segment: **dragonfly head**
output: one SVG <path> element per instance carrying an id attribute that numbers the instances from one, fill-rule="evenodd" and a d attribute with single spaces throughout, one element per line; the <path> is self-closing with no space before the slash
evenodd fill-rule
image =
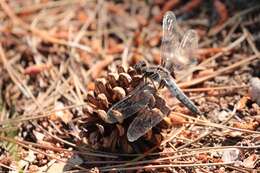
<path id="1" fill-rule="evenodd" d="M 134 69 L 139 73 L 144 71 L 144 70 L 147 66 L 148 65 L 144 62 L 146 61 L 139 61 L 138 63 L 134 65 Z"/>

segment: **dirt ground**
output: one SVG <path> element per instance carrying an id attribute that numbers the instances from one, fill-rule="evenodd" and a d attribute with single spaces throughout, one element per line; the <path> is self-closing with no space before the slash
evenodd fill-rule
<path id="1" fill-rule="evenodd" d="M 0 0 L 0 150 L 0 172 L 141 172 L 212 172 L 216 173 L 233 172 L 260 172 L 260 52 L 260 3 L 256 0 L 212 0 L 208 1 L 198 0 L 134 0 L 124 1 L 120 0 L 104 1 L 62 0 L 58 1 L 44 0 L 10 1 Z M 136 67 L 141 62 L 145 62 L 148 67 L 162 66 L 162 62 L 174 63 L 167 71 L 182 90 L 198 109 L 201 113 L 195 113 L 172 96 L 167 84 L 159 88 L 160 83 Z M 163 29 L 162 24 L 170 10 L 178 19 Z M 182 71 L 177 67 L 178 58 L 187 62 Z M 128 136 L 142 134 L 134 140 Z M 193 31 L 197 34 L 193 37 L 186 34 Z M 168 45 L 167 39 L 171 40 L 172 45 Z M 144 128 L 149 129 L 142 133 L 141 132 Z M 166 56 L 169 61 L 163 61 Z"/>

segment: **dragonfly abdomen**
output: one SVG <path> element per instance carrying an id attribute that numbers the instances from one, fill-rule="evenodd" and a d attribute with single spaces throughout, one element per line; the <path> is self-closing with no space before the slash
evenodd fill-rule
<path id="1" fill-rule="evenodd" d="M 170 91 L 173 96 L 174 96 L 189 109 L 194 113 L 197 114 L 201 114 L 201 113 L 194 103 L 184 94 L 174 81 L 173 79 L 164 79 L 166 86 Z"/>

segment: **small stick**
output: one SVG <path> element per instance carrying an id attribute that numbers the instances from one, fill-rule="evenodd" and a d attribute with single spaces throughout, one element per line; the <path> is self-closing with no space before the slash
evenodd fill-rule
<path id="1" fill-rule="evenodd" d="M 232 27 L 228 33 L 226 37 L 225 35 L 225 38 L 223 42 L 224 46 L 225 45 L 230 41 L 232 35 L 240 24 L 241 23 L 240 19 L 237 23 L 236 22 L 234 26 L 232 26 Z"/>
<path id="2" fill-rule="evenodd" d="M 88 70 L 87 75 L 91 75 L 93 79 L 96 79 L 99 75 L 100 73 L 103 69 L 105 67 L 109 64 L 114 60 L 114 57 L 112 56 L 106 56 L 106 58 L 99 62 L 98 62 L 95 64 Z"/>
<path id="3" fill-rule="evenodd" d="M 259 54 L 255 55 L 254 55 L 244 60 L 236 62 L 236 63 L 229 66 L 221 69 L 212 74 L 210 74 L 206 76 L 196 79 L 193 80 L 188 82 L 184 82 L 179 84 L 179 87 L 187 87 L 198 84 L 204 81 L 208 80 L 217 76 L 223 73 L 233 70 L 238 67 L 244 65 L 246 65 L 250 63 L 254 60 L 258 58 Z"/>
<path id="4" fill-rule="evenodd" d="M 260 6 L 260 5 L 257 5 L 253 7 L 240 12 L 235 15 L 228 20 L 224 23 L 218 27 L 216 28 L 211 29 L 208 34 L 210 36 L 216 35 L 217 34 L 221 31 L 226 27 L 231 24 L 235 22 L 237 22 L 238 19 L 243 16 L 259 8 Z"/>
<path id="5" fill-rule="evenodd" d="M 18 170 L 14 167 L 11 167 L 4 164 L 0 162 L 0 166 L 10 170 L 16 171 Z"/>
<path id="6" fill-rule="evenodd" d="M 70 47 L 72 47 L 76 48 L 81 49 L 87 52 L 92 52 L 91 48 L 84 45 L 78 44 L 73 42 L 69 42 L 64 40 L 58 39 L 49 35 L 48 32 L 35 28 L 32 27 L 28 24 L 23 21 L 15 15 L 9 6 L 5 1 L 6 0 L 0 0 L 0 3 L 2 7 L 6 14 L 10 17 L 14 24 L 16 24 L 20 26 L 24 29 L 38 36 L 44 40 L 49 41 L 49 42 L 58 44 Z"/>
<path id="7" fill-rule="evenodd" d="M 40 109 L 41 107 L 40 103 L 36 100 L 36 99 L 30 90 L 27 86 L 27 85 L 22 82 L 19 78 L 15 72 L 10 66 L 10 65 L 7 60 L 5 54 L 5 53 L 1 44 L 0 42 L 0 59 L 2 60 L 3 64 L 7 71 L 9 75 L 12 80 L 18 87 L 25 96 L 32 98 L 32 99 Z"/>
<path id="8" fill-rule="evenodd" d="M 260 146 L 258 145 L 256 146 L 227 146 L 213 147 L 209 147 L 193 149 L 182 151 L 176 151 L 164 153 L 160 152 L 161 153 L 151 153 L 150 155 L 174 154 L 172 155 L 174 156 L 165 156 L 167 157 L 161 156 L 161 158 L 144 160 L 140 161 L 132 161 L 124 164 L 120 164 L 108 166 L 100 167 L 100 169 L 118 168 L 122 167 L 138 165 L 142 164 L 155 163 L 162 161 L 173 159 L 183 158 L 195 155 L 197 154 L 210 152 L 223 151 L 233 149 L 255 149 L 260 148 Z M 176 154 L 178 155 L 173 155 Z"/>
<path id="9" fill-rule="evenodd" d="M 223 55 L 223 53 L 231 51 L 233 49 L 240 44 L 246 39 L 247 35 L 245 34 L 244 33 L 241 37 L 236 40 L 226 47 L 223 51 L 218 53 L 204 61 L 199 64 L 199 66 L 204 66 L 210 62 L 216 59 L 222 55 Z"/>
<path id="10" fill-rule="evenodd" d="M 208 130 L 203 134 L 197 138 L 192 142 L 187 143 L 184 145 L 178 148 L 178 151 L 194 143 L 207 136 L 211 133 L 212 133 L 213 129 L 212 127 L 210 130 Z M 234 116 L 236 112 L 238 106 L 236 105 L 231 113 L 231 115 L 224 121 L 219 125 L 224 125 L 230 121 Z M 187 118 L 192 118 L 190 117 L 189 117 Z"/>
<path id="11" fill-rule="evenodd" d="M 68 0 L 63 0 L 61 1 L 48 1 L 43 3 L 31 4 L 29 5 L 31 6 L 25 6 L 19 9 L 14 9 L 16 10 L 15 13 L 18 14 L 25 14 L 32 13 L 39 10 L 48 8 L 52 8 L 65 6 L 79 3 L 83 3 L 85 1 L 77 0 L 72 0 L 74 1 Z"/>
<path id="12" fill-rule="evenodd" d="M 21 119 L 20 117 L 18 118 L 8 119 L 1 121 L 0 120 L 0 125 L 8 124 L 12 124 L 17 123 L 24 121 L 28 121 L 41 118 L 47 117 L 56 112 L 61 111 L 62 111 L 75 108 L 80 107 L 86 106 L 87 105 L 85 102 L 84 104 L 76 105 L 72 105 L 62 108 L 58 109 L 54 109 L 46 112 L 38 112 L 34 114 L 24 114 Z"/>
<path id="13" fill-rule="evenodd" d="M 83 170 L 87 171 L 88 169 L 82 167 L 74 164 L 69 161 L 65 161 L 51 154 L 47 154 L 47 153 L 32 147 L 29 145 L 23 144 L 23 142 L 22 141 L 18 141 L 18 140 L 2 136 L 0 136 L 0 139 L 6 141 L 17 144 L 23 147 L 31 150 L 37 153 L 40 153 L 46 156 L 59 161 L 65 163 L 74 167 L 76 167 L 82 170 Z"/>
<path id="14" fill-rule="evenodd" d="M 101 169 L 101 168 L 99 169 L 103 172 L 114 171 L 131 170 L 140 170 L 145 169 L 145 170 L 149 168 L 153 169 L 158 168 L 167 168 L 172 167 L 170 168 L 181 167 L 189 167 L 206 166 L 212 166 L 223 165 L 227 165 L 234 164 L 234 162 L 228 162 L 224 163 L 205 163 L 189 164 L 171 164 L 173 163 L 164 165 L 163 164 L 159 165 L 151 165 L 153 166 L 149 165 L 143 166 L 130 167 L 124 168 L 125 167 L 120 168 L 116 168 L 112 167 L 107 169 Z"/>
<path id="15" fill-rule="evenodd" d="M 184 92 L 204 92 L 216 90 L 220 90 L 233 89 L 247 88 L 250 86 L 246 85 L 238 86 L 239 85 L 236 85 L 232 86 L 225 86 L 215 87 L 199 88 L 185 88 L 181 90 Z"/>
<path id="16" fill-rule="evenodd" d="M 232 127 L 226 126 L 222 123 L 220 124 L 218 124 L 206 121 L 191 117 L 192 116 L 188 116 L 181 113 L 175 112 L 175 114 L 181 116 L 185 118 L 194 120 L 195 121 L 194 124 L 206 126 L 210 126 L 216 128 L 224 129 L 228 129 L 230 130 L 243 132 L 248 133 L 256 134 L 260 134 L 260 132 L 251 130 L 244 129 Z"/>
<path id="17" fill-rule="evenodd" d="M 249 31 L 243 26 L 242 25 L 242 29 L 245 35 L 246 34 L 249 36 L 245 39 L 247 39 L 247 41 L 249 44 L 251 48 L 255 54 L 259 54 L 259 51 L 256 46 L 253 40 L 254 40 L 253 37 Z M 260 56 L 259 57 L 260 59 Z"/>

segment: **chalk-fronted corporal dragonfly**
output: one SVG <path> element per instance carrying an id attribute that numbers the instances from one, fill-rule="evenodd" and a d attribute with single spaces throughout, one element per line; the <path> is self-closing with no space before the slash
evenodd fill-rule
<path id="1" fill-rule="evenodd" d="M 171 93 L 176 98 L 195 114 L 200 114 L 199 109 L 195 105 L 182 91 L 177 85 L 174 80 L 172 70 L 183 71 L 196 61 L 194 59 L 191 54 L 198 44 L 198 38 L 196 32 L 193 30 L 189 30 L 183 35 L 177 24 L 176 18 L 173 12 L 167 12 L 164 17 L 162 26 L 163 32 L 161 47 L 161 58 L 162 60 L 161 65 L 155 66 L 148 66 L 142 61 L 133 67 L 142 74 L 145 78 L 159 83 L 159 88 L 166 86 Z M 159 123 L 166 115 L 156 116 L 151 116 L 149 111 L 142 111 L 145 109 L 149 109 L 149 105 L 152 99 L 152 96 L 158 91 L 151 85 L 147 84 L 147 80 L 143 81 L 123 99 L 112 106 L 107 113 L 109 123 L 115 123 L 127 118 L 138 112 L 138 114 L 129 127 L 127 133 L 127 137 L 130 142 L 134 141 L 145 134 L 153 127 Z"/>

